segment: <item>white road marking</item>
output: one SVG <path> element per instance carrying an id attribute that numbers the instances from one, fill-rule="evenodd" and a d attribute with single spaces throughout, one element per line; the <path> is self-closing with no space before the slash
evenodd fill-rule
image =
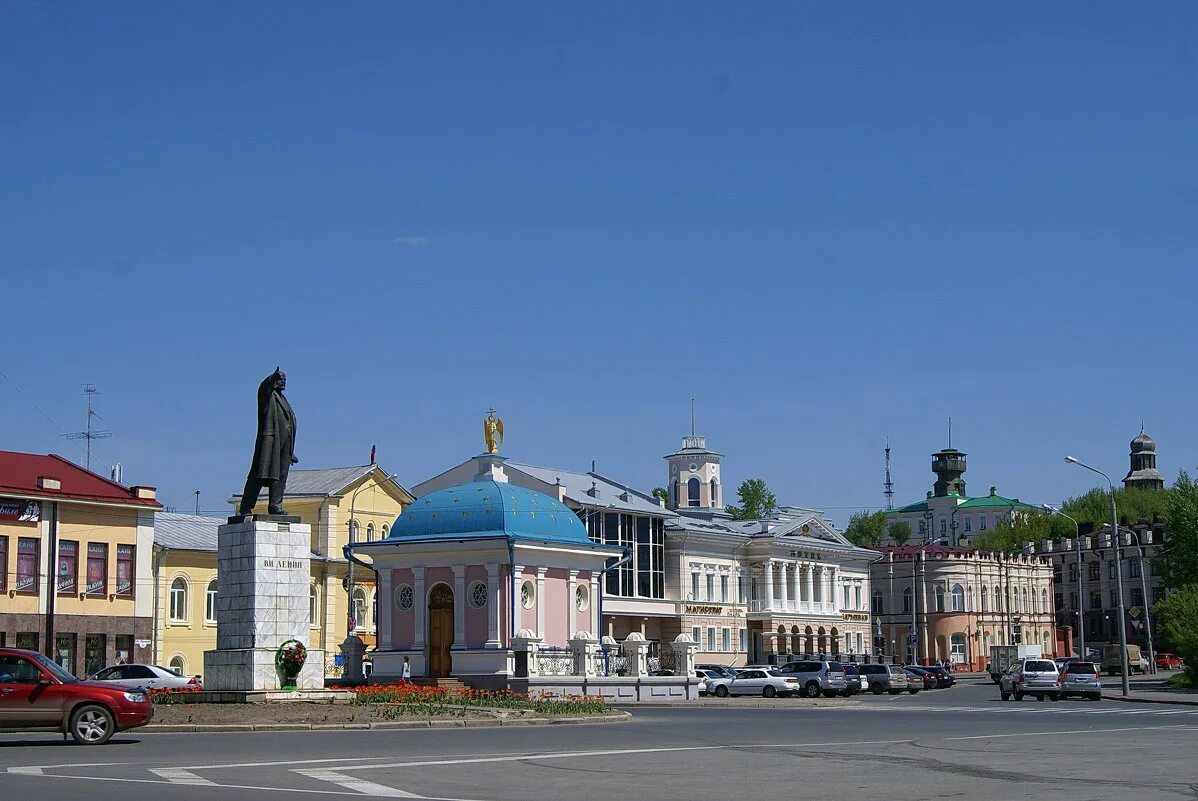
<path id="1" fill-rule="evenodd" d="M 745 746 L 709 745 L 702 746 L 668 747 L 637 749 L 620 749 L 606 750 L 516 754 L 496 757 L 479 757 L 456 759 L 425 760 L 379 764 L 370 764 L 339 766 L 338 771 L 399 768 L 507 762 L 537 760 L 562 759 L 589 756 L 622 755 L 648 753 L 679 752 L 705 750 L 718 750 Z"/>
<path id="2" fill-rule="evenodd" d="M 402 790 L 379 784 L 355 777 L 329 769 L 294 769 L 293 772 L 310 778 L 333 783 L 362 794 L 378 797 L 392 797 L 420 799 L 425 797 Z"/>
<path id="3" fill-rule="evenodd" d="M 27 767 L 9 767 L 7 770 L 8 773 L 40 776 L 45 774 L 42 773 L 43 767 L 29 766 Z"/>
<path id="4" fill-rule="evenodd" d="M 954 741 L 984 739 L 1020 737 L 1033 737 L 1053 735 L 1108 733 L 1117 732 L 1153 730 L 1195 730 L 1195 727 L 1183 725 L 1159 726 L 1127 727 L 1104 729 L 1081 729 L 1057 731 L 975 735 L 944 738 L 940 738 L 945 741 Z"/>
<path id="5" fill-rule="evenodd" d="M 181 766 L 181 770 L 188 770 L 192 771 L 199 770 L 256 767 L 264 767 L 280 765 L 327 763 L 344 762 L 359 762 L 373 760 L 381 760 L 393 758 L 389 757 L 360 757 L 332 758 L 297 760 L 281 761 L 267 761 L 221 764 Z"/>
<path id="6" fill-rule="evenodd" d="M 160 768 L 156 769 L 150 769 L 150 772 L 163 778 L 172 783 L 177 784 L 204 786 L 213 786 L 215 783 L 183 768 Z"/>
<path id="7" fill-rule="evenodd" d="M 11 767 L 7 768 L 7 772 L 24 775 L 43 775 L 42 771 L 46 769 L 63 768 L 92 767 L 120 766 L 130 764 L 137 764 L 139 763 L 116 762 L 103 762 L 99 763 L 80 763 L 58 764 L 31 766 Z"/>

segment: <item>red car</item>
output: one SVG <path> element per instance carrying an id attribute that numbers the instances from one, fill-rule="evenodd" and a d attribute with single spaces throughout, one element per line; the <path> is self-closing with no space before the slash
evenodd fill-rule
<path id="1" fill-rule="evenodd" d="M 0 731 L 55 731 L 69 733 L 78 744 L 97 745 L 105 743 L 114 733 L 148 724 L 153 717 L 153 703 L 145 692 L 94 682 L 82 681 L 42 654 L 24 649 L 0 648 Z"/>
<path id="2" fill-rule="evenodd" d="M 1157 652 L 1155 656 L 1156 667 L 1163 670 L 1178 669 L 1184 665 L 1183 660 L 1176 656 L 1170 653 Z"/>

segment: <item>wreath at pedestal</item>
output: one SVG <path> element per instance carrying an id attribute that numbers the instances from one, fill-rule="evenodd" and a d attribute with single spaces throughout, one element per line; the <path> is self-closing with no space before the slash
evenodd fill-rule
<path id="1" fill-rule="evenodd" d="M 282 676 L 282 689 L 287 690 L 295 690 L 297 679 L 307 659 L 307 648 L 299 641 L 292 638 L 283 642 L 276 651 L 275 662 Z"/>

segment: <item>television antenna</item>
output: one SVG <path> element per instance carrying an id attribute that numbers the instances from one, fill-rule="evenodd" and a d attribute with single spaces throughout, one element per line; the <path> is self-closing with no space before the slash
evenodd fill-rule
<path id="1" fill-rule="evenodd" d="M 87 418 L 85 431 L 63 434 L 62 436 L 69 440 L 86 440 L 85 456 L 85 468 L 90 470 L 91 445 L 92 440 L 110 438 L 113 434 L 108 430 L 93 430 L 92 424 L 93 418 L 103 420 L 93 409 L 93 398 L 98 392 L 94 385 L 84 384 L 82 392 L 87 398 Z"/>

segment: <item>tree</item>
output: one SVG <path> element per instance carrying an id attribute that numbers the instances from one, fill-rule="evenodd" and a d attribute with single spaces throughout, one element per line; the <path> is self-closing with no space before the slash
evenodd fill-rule
<path id="1" fill-rule="evenodd" d="M 865 548 L 876 548 L 880 546 L 886 530 L 887 515 L 885 511 L 879 511 L 872 513 L 863 511 L 854 514 L 850 517 L 845 532 L 845 536 L 852 544 Z"/>
<path id="2" fill-rule="evenodd" d="M 1134 488 L 1116 488 L 1115 495 L 1117 510 L 1120 518 L 1126 517 L 1131 523 L 1158 518 L 1163 519 L 1168 509 L 1172 489 L 1156 490 L 1132 487 Z M 1090 522 L 1098 526 L 1110 523 L 1110 490 L 1097 487 L 1080 496 L 1069 499 L 1062 504 L 1061 511 L 1081 522 Z"/>
<path id="3" fill-rule="evenodd" d="M 652 495 L 660 500 L 663 505 L 667 505 L 669 498 L 667 488 L 659 487 L 655 487 L 652 491 Z"/>
<path id="4" fill-rule="evenodd" d="M 1152 608 L 1152 615 L 1160 636 L 1166 646 L 1183 659 L 1186 664 L 1186 675 L 1192 687 L 1198 668 L 1198 584 L 1188 584 L 1177 591 L 1171 593 Z"/>
<path id="5" fill-rule="evenodd" d="M 1167 547 L 1161 549 L 1156 564 L 1166 585 L 1172 588 L 1179 588 L 1189 585 L 1198 585 L 1198 485 L 1185 471 L 1181 471 L 1178 478 L 1169 492 L 1169 501 L 1165 515 Z"/>
<path id="6" fill-rule="evenodd" d="M 775 495 L 770 491 L 764 481 L 758 478 L 745 479 L 739 486 L 737 491 L 741 506 L 728 506 L 727 511 L 735 520 L 757 520 L 767 517 L 777 509 L 777 503 Z"/>
<path id="7" fill-rule="evenodd" d="M 904 521 L 897 521 L 890 525 L 888 531 L 891 538 L 896 544 L 900 546 L 906 544 L 910 539 L 912 535 L 912 530 L 910 524 Z"/>
<path id="8" fill-rule="evenodd" d="M 1044 540 L 1058 541 L 1075 535 L 1074 524 L 1064 517 L 1031 511 L 1017 513 L 1012 517 L 1005 517 L 989 530 L 975 533 L 972 538 L 973 547 L 982 550 L 1009 553 L 1019 553 L 1025 542 L 1039 543 Z"/>

